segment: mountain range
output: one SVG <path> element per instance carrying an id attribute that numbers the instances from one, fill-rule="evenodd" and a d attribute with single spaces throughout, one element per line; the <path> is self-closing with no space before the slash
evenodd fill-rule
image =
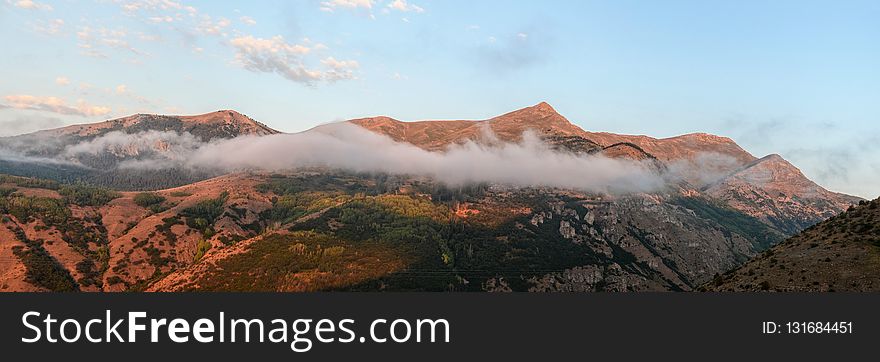
<path id="1" fill-rule="evenodd" d="M 219 111 L 197 116 L 136 115 L 94 124 L 73 126 L 0 139 L 0 187 L 2 223 L 0 234 L 0 290 L 165 291 L 214 290 L 273 291 L 356 290 L 497 291 L 691 291 L 716 280 L 792 236 L 864 200 L 825 190 L 777 154 L 756 158 L 728 138 L 700 133 L 664 138 L 585 131 L 567 120 L 546 102 L 486 120 L 402 122 L 385 116 L 345 121 L 390 141 L 440 155 L 466 144 L 488 149 L 526 142 L 533 136 L 559 156 L 617 160 L 643 166 L 665 179 L 664 187 L 648 191 L 619 193 L 538 184 L 514 185 L 502 182 L 445 183 L 427 174 L 367 172 L 324 164 L 292 169 L 227 169 L 188 165 L 156 166 L 155 159 L 187 159 L 187 150 L 243 139 L 257 143 L 283 134 L 235 111 Z M 324 125 L 302 133 L 318 134 L 333 126 Z"/>

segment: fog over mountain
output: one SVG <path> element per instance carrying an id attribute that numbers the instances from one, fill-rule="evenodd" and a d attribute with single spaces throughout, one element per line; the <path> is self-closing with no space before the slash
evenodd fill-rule
<path id="1" fill-rule="evenodd" d="M 10 290 L 168 291 L 183 290 L 354 290 L 593 291 L 692 290 L 718 274 L 731 270 L 784 238 L 841 212 L 861 199 L 823 189 L 778 154 L 756 157 L 726 137 L 698 132 L 667 138 L 585 131 L 544 102 L 484 120 L 404 122 L 381 116 L 323 125 L 297 134 L 283 134 L 239 112 L 224 110 L 193 116 L 139 114 L 98 123 L 76 125 L 0 139 L 0 174 L 0 234 L 1 285 Z"/>
<path id="2" fill-rule="evenodd" d="M 65 146 L 58 156 L 49 158 L 29 156 L 8 149 L 0 153 L 0 158 L 14 161 L 53 162 L 77 165 L 76 156 L 106 153 L 139 157 L 124 160 L 117 166 L 124 169 L 155 169 L 184 167 L 229 172 L 247 170 L 279 171 L 304 167 L 327 167 L 359 172 L 375 172 L 429 176 L 452 185 L 487 182 L 521 186 L 544 186 L 579 189 L 583 191 L 621 193 L 658 191 L 671 179 L 677 179 L 676 175 L 658 172 L 650 162 L 625 159 L 616 159 L 597 154 L 577 154 L 553 149 L 534 132 L 526 131 L 518 143 L 497 141 L 489 145 L 472 141 L 451 145 L 443 152 L 431 152 L 407 143 L 396 142 L 387 136 L 374 133 L 350 123 L 338 123 L 320 127 L 308 132 L 262 136 L 247 135 L 234 138 L 204 142 L 185 132 L 151 130 L 137 133 L 110 132 L 99 137 Z M 495 137 L 487 130 L 486 138 Z"/>

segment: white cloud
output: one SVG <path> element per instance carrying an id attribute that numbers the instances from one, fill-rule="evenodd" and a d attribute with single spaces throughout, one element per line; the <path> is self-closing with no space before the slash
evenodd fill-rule
<path id="1" fill-rule="evenodd" d="M 375 0 L 328 0 L 320 3 L 320 10 L 328 12 L 332 12 L 337 9 L 347 9 L 351 10 L 358 9 L 363 9 L 368 10 L 372 9 Z"/>
<path id="2" fill-rule="evenodd" d="M 63 19 L 54 19 L 47 21 L 38 21 L 38 23 L 32 27 L 34 31 L 48 35 L 57 35 L 61 34 L 61 30 L 65 23 Z"/>
<path id="3" fill-rule="evenodd" d="M 122 84 L 119 84 L 115 89 L 117 94 L 123 94 L 127 93 L 128 90 L 126 85 Z"/>
<path id="4" fill-rule="evenodd" d="M 343 61 L 337 60 L 332 57 L 327 57 L 320 62 L 329 68 L 325 71 L 324 78 L 330 81 L 350 79 L 354 79 L 354 75 L 353 73 L 355 69 L 359 68 L 359 63 L 353 60 Z"/>
<path id="5" fill-rule="evenodd" d="M 128 1 L 122 1 L 122 7 L 125 12 L 129 14 L 133 14 L 142 11 L 173 10 L 183 11 L 190 14 L 195 14 L 198 10 L 192 6 L 188 6 L 176 1 L 170 0 L 132 0 Z"/>
<path id="6" fill-rule="evenodd" d="M 79 28 L 76 34 L 78 41 L 78 45 L 84 55 L 101 58 L 110 58 L 103 50 L 106 48 L 120 50 L 125 50 L 136 55 L 144 55 L 144 53 L 130 45 L 127 39 L 128 34 L 126 30 L 122 28 L 113 29 L 103 28 L 93 29 L 87 25 Z"/>
<path id="7" fill-rule="evenodd" d="M 164 15 L 166 16 L 158 16 L 150 17 L 148 20 L 153 23 L 170 23 L 174 21 L 174 18 L 168 15 Z"/>
<path id="8" fill-rule="evenodd" d="M 424 12 L 424 9 L 416 5 L 408 3 L 406 0 L 395 0 L 390 3 L 386 6 L 390 9 L 405 12 L 415 12 L 420 13 Z"/>
<path id="9" fill-rule="evenodd" d="M 70 84 L 70 82 L 68 78 L 63 76 L 60 76 L 55 79 L 55 83 L 62 86 L 65 86 Z"/>
<path id="10" fill-rule="evenodd" d="M 249 25 L 255 25 L 258 23 L 252 17 L 246 16 L 242 16 L 238 19 L 244 24 Z"/>
<path id="11" fill-rule="evenodd" d="M 7 0 L 7 2 L 18 8 L 26 9 L 31 10 L 39 10 L 52 11 L 53 7 L 50 5 L 30 0 Z"/>
<path id="12" fill-rule="evenodd" d="M 231 21 L 229 19 L 221 17 L 214 22 L 210 16 L 204 15 L 203 20 L 196 29 L 200 33 L 210 35 L 225 35 L 224 30 L 231 25 Z"/>
<path id="13" fill-rule="evenodd" d="M 267 39 L 250 36 L 243 36 L 232 39 L 229 44 L 236 50 L 236 62 L 245 69 L 256 72 L 276 73 L 292 81 L 311 85 L 318 81 L 332 81 L 355 78 L 352 71 L 358 67 L 358 62 L 351 60 L 337 60 L 331 56 L 321 61 L 325 69 L 311 68 L 306 63 L 306 56 L 313 50 L 305 45 L 288 43 L 281 35 Z"/>
<path id="14" fill-rule="evenodd" d="M 9 95 L 4 97 L 8 107 L 19 109 L 34 110 L 49 112 L 67 115 L 90 116 L 101 116 L 110 113 L 111 109 L 108 107 L 91 105 L 82 100 L 78 100 L 75 105 L 69 105 L 61 98 L 49 96 L 45 97 L 29 95 Z"/>

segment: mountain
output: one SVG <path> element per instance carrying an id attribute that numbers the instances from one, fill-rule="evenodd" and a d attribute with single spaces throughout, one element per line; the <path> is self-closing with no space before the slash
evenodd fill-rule
<path id="1" fill-rule="evenodd" d="M 284 291 L 340 290 L 573 291 L 689 291 L 744 263 L 802 229 L 842 211 L 860 199 L 823 190 L 778 155 L 757 159 L 727 138 L 699 133 L 664 139 L 584 131 L 544 103 L 485 120 L 401 122 L 387 117 L 363 118 L 348 122 L 438 154 L 452 145 L 471 141 L 486 144 L 522 141 L 524 132 L 532 132 L 558 151 L 645 161 L 671 180 L 668 187 L 649 193 L 613 194 L 541 186 L 519 187 L 489 183 L 449 186 L 426 176 L 352 172 L 324 167 L 230 173 L 190 168 L 124 167 L 131 162 L 146 162 L 157 156 L 175 158 L 179 148 L 198 147 L 241 136 L 268 136 L 278 132 L 234 111 L 221 111 L 193 117 L 137 115 L 91 125 L 73 126 L 0 140 L 0 172 L 38 178 L 0 175 L 0 290 L 167 291 L 199 290 Z"/>
<path id="2" fill-rule="evenodd" d="M 790 291 L 805 292 L 828 291 L 844 291 L 873 292 L 880 291 L 880 199 L 862 203 L 857 206 L 814 226 L 768 250 L 744 265 L 716 278 L 702 289 L 714 291 Z"/>
<path id="3" fill-rule="evenodd" d="M 140 114 L 93 124 L 75 125 L 17 136 L 0 138 L 0 173 L 45 178 L 66 182 L 81 181 L 117 189 L 158 189 L 182 185 L 219 175 L 210 170 L 169 168 L 147 170 L 121 167 L 124 163 L 151 159 L 158 154 L 173 157 L 177 148 L 220 139 L 229 139 L 241 136 L 262 136 L 280 133 L 265 125 L 235 111 L 222 110 L 195 116 L 172 116 Z"/>
<path id="4" fill-rule="evenodd" d="M 639 160 L 649 159 L 658 161 L 664 169 L 672 169 L 687 182 L 682 187 L 718 200 L 735 209 L 757 218 L 782 232 L 790 235 L 840 212 L 862 198 L 831 192 L 812 182 L 795 167 L 777 154 L 758 159 L 743 149 L 729 138 L 702 133 L 697 133 L 661 139 L 638 135 L 621 135 L 603 132 L 588 132 L 570 122 L 547 103 L 542 103 L 486 120 L 476 121 L 430 121 L 404 122 L 385 117 L 357 119 L 348 121 L 377 133 L 386 135 L 397 141 L 406 142 L 431 151 L 442 151 L 450 145 L 467 141 L 492 142 L 494 138 L 508 142 L 519 142 L 524 131 L 532 130 L 552 145 L 575 152 L 596 153 Z"/>
<path id="5" fill-rule="evenodd" d="M 693 134 L 663 139 L 658 139 L 646 136 L 622 135 L 600 132 L 588 132 L 573 124 L 545 101 L 535 105 L 486 120 L 474 121 L 463 120 L 449 121 L 428 121 L 402 122 L 386 116 L 351 120 L 350 122 L 378 133 L 386 135 L 397 141 L 410 143 L 427 150 L 440 151 L 453 144 L 471 140 L 477 141 L 486 140 L 487 131 L 491 131 L 499 140 L 510 142 L 518 142 L 525 131 L 530 130 L 538 133 L 550 142 L 569 139 L 581 139 L 584 146 L 578 150 L 586 152 L 596 152 L 606 148 L 616 148 L 615 153 L 620 153 L 619 149 L 630 149 L 622 153 L 642 154 L 665 161 L 695 158 L 699 154 L 710 152 L 727 156 L 743 165 L 756 159 L 728 138 L 704 134 Z M 731 167 L 726 171 L 732 171 L 736 167 Z"/>
<path id="6" fill-rule="evenodd" d="M 826 190 L 804 176 L 801 171 L 780 156 L 773 154 L 752 162 L 704 189 L 705 193 L 728 204 L 737 209 L 762 220 L 787 233 L 794 233 L 837 214 L 851 205 L 860 202 L 859 198 Z"/>
<path id="7" fill-rule="evenodd" d="M 49 130 L 35 132 L 27 135 L 12 137 L 12 141 L 18 138 L 23 139 L 53 137 L 66 137 L 79 140 L 90 137 L 101 136 L 113 131 L 119 131 L 130 134 L 147 131 L 171 131 L 181 133 L 189 133 L 204 141 L 221 138 L 232 138 L 245 135 L 254 135 L 258 136 L 275 134 L 279 132 L 238 112 L 231 110 L 220 110 L 214 112 L 192 116 L 174 116 L 147 114 L 139 114 L 98 123 L 75 125 Z"/>

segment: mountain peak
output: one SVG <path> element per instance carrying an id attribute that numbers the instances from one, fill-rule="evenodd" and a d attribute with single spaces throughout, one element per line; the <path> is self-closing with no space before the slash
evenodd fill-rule
<path id="1" fill-rule="evenodd" d="M 490 121 L 515 122 L 523 122 L 539 124 L 571 125 L 570 121 L 560 114 L 549 104 L 544 101 L 535 105 L 510 112 L 490 119 Z"/>
<path id="2" fill-rule="evenodd" d="M 530 108 L 542 112 L 558 113 L 549 103 L 542 101 L 536 105 L 528 108 Z"/>
<path id="3" fill-rule="evenodd" d="M 770 154 L 760 159 L 763 161 L 785 161 L 784 159 L 781 155 L 777 154 L 773 153 L 775 154 Z"/>

